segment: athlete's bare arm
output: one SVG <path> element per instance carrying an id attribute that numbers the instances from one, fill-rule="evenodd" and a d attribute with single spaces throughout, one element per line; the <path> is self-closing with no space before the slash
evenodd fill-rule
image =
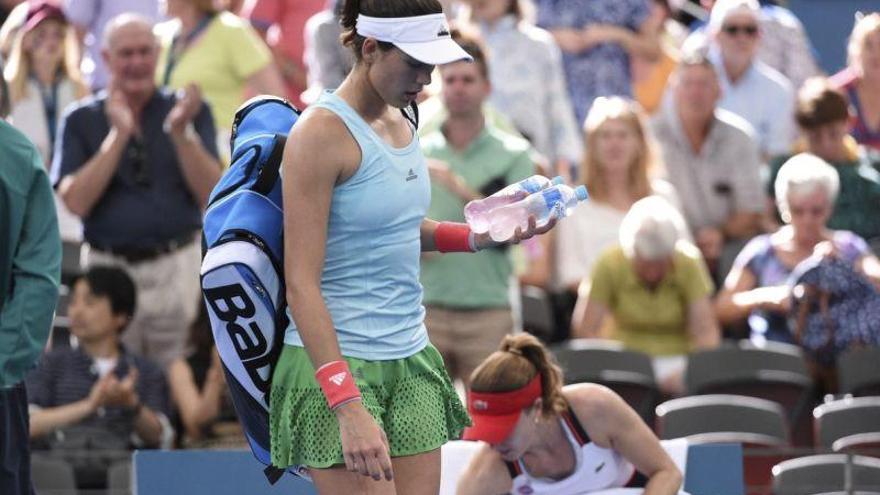
<path id="1" fill-rule="evenodd" d="M 602 447 L 615 449 L 649 480 L 643 493 L 645 495 L 673 495 L 678 493 L 682 483 L 682 476 L 672 460 L 661 446 L 658 439 L 636 412 L 616 393 L 604 386 L 593 384 L 578 384 L 565 387 L 563 391 L 577 417 L 593 442 Z"/>
<path id="2" fill-rule="evenodd" d="M 329 111 L 317 108 L 306 112 L 291 132 L 287 143 L 296 143 L 285 148 L 282 165 L 285 179 L 283 183 L 284 220 L 285 236 L 285 273 L 287 284 L 287 301 L 293 318 L 315 369 L 329 362 L 343 360 L 332 320 L 321 293 L 321 278 L 325 257 L 329 213 L 334 187 L 352 176 L 356 171 L 361 159 L 360 149 L 342 121 Z M 392 479 L 392 467 L 386 437 L 359 400 L 342 405 L 336 409 L 340 430 L 346 467 L 377 479 L 384 475 L 386 479 Z"/>

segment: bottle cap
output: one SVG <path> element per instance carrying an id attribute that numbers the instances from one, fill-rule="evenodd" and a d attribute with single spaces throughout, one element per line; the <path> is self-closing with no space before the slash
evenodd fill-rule
<path id="1" fill-rule="evenodd" d="M 582 186 L 578 186 L 575 190 L 575 193 L 579 201 L 584 201 L 588 199 L 589 195 L 585 186 L 581 185 Z"/>
<path id="2" fill-rule="evenodd" d="M 555 176 L 551 181 L 551 185 L 557 185 L 564 184 L 564 180 L 562 176 Z"/>

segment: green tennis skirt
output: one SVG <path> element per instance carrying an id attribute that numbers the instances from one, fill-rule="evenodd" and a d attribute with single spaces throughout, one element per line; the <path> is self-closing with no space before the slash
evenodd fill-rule
<path id="1" fill-rule="evenodd" d="M 446 372 L 439 352 L 430 343 L 425 349 L 405 359 L 386 361 L 369 361 L 345 357 L 361 393 L 364 406 L 386 433 L 392 458 L 434 451 L 449 440 L 458 439 L 470 420 Z M 314 377 L 314 369 L 304 348 L 285 345 L 273 375 L 270 408 L 271 455 L 273 465 L 281 467 L 299 465 L 316 468 L 325 468 L 344 463 L 338 424 L 335 414 L 329 409 L 322 391 Z"/>

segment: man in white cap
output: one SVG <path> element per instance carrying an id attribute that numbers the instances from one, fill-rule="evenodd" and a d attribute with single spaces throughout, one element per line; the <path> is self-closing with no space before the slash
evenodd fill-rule
<path id="1" fill-rule="evenodd" d="M 708 56 L 718 70 L 722 91 L 719 107 L 741 116 L 754 128 L 761 152 L 767 158 L 789 152 L 796 135 L 793 117 L 794 103 L 794 91 L 789 81 L 781 74 L 756 58 L 761 31 L 760 24 L 760 6 L 756 0 L 719 0 L 712 9 L 709 25 L 709 31 L 713 41 L 710 47 Z"/>

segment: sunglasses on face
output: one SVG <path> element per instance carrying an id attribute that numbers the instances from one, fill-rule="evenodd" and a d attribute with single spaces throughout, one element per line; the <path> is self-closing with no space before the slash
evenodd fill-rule
<path id="1" fill-rule="evenodd" d="M 722 27 L 723 32 L 730 36 L 737 36 L 740 32 L 750 37 L 753 37 L 757 35 L 759 29 L 757 25 L 727 25 Z"/>

